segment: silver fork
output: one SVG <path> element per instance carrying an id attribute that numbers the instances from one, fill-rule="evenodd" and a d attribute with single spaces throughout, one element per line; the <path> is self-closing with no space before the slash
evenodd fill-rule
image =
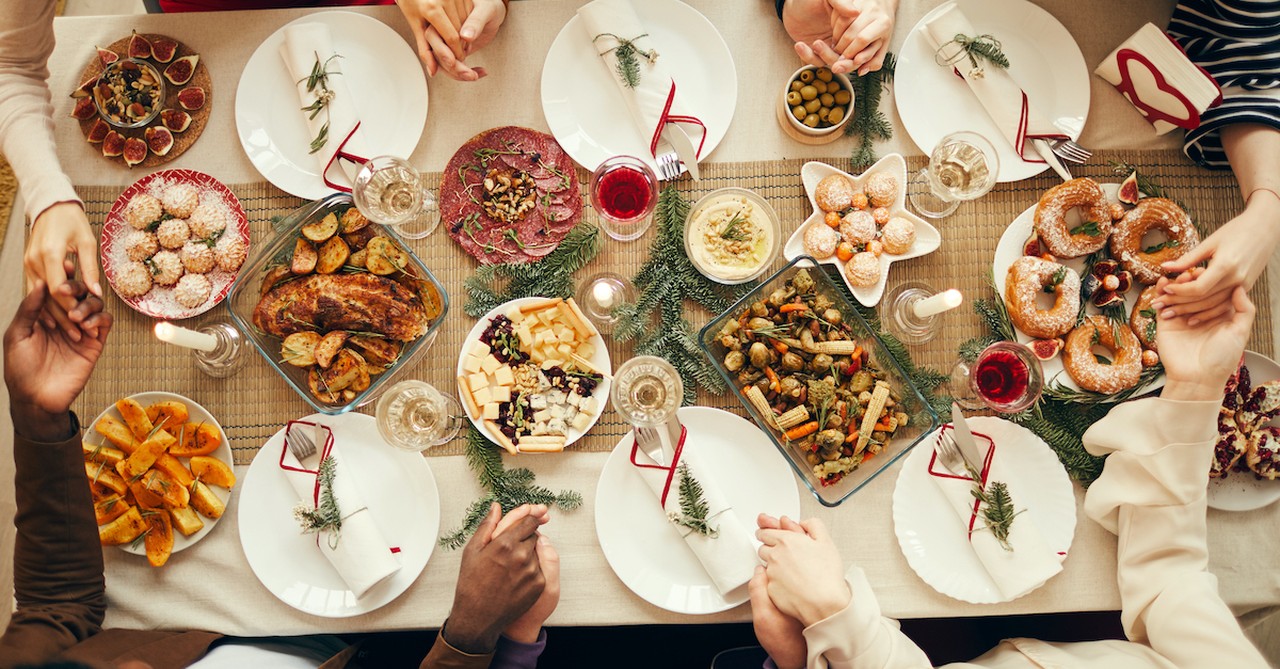
<path id="1" fill-rule="evenodd" d="M 969 467 L 966 467 L 967 462 L 954 439 L 949 432 L 944 431 L 940 433 L 935 447 L 935 451 L 941 459 L 943 465 L 954 474 L 962 476 L 969 476 Z"/>
<path id="2" fill-rule="evenodd" d="M 1052 140 L 1050 144 L 1052 152 L 1065 160 L 1074 163 L 1081 164 L 1089 160 L 1093 156 L 1091 152 L 1072 140 Z"/>
<path id="3" fill-rule="evenodd" d="M 659 180 L 666 181 L 676 179 L 680 174 L 680 163 L 677 154 L 672 150 L 658 155 L 656 159 L 659 170 Z"/>
<path id="4" fill-rule="evenodd" d="M 300 463 L 313 455 L 317 452 L 317 447 L 315 441 L 308 435 L 300 424 L 293 424 L 289 429 L 286 436 L 286 441 L 290 451 Z"/>
<path id="5" fill-rule="evenodd" d="M 636 442 L 641 450 L 644 452 L 659 465 L 665 465 L 665 457 L 662 440 L 657 428 L 649 427 L 642 427 L 636 426 L 634 430 Z"/>

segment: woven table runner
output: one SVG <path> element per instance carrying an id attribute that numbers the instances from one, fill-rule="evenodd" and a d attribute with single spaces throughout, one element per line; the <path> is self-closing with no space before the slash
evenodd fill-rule
<path id="1" fill-rule="evenodd" d="M 75 409 L 86 424 L 122 396 L 158 389 L 183 395 L 205 406 L 220 422 L 230 440 L 237 464 L 248 464 L 262 444 L 289 420 L 311 413 L 309 407 L 254 351 L 235 377 L 215 380 L 198 371 L 188 351 L 159 343 L 152 334 L 152 320 L 127 308 L 114 294 L 107 295 L 107 308 L 117 317 L 108 348 Z M 999 186 L 979 201 L 962 205 L 958 212 L 936 223 L 944 239 L 941 249 L 925 257 L 893 264 L 890 282 L 922 281 L 940 289 L 958 287 L 969 300 L 993 295 L 987 282 L 996 245 L 1004 229 L 1017 215 L 1037 202 L 1042 192 L 1061 180 L 1051 174 Z M 1095 156 L 1093 164 L 1075 167 L 1076 175 L 1118 182 L 1106 160 L 1121 160 L 1135 164 L 1182 203 L 1204 230 L 1214 230 L 1243 208 L 1236 181 L 1229 172 L 1209 172 L 1193 166 L 1177 151 L 1113 153 Z M 456 392 L 454 372 L 463 338 L 476 322 L 462 311 L 467 299 L 463 284 L 478 264 L 441 230 L 426 239 L 409 241 L 410 246 L 447 289 L 451 306 L 431 351 L 399 378 L 423 379 L 448 393 Z M 713 163 L 702 166 L 702 181 L 679 180 L 676 187 L 691 201 L 718 187 L 737 186 L 754 190 L 767 198 L 781 218 L 784 236 L 788 236 L 812 213 L 799 177 L 803 159 L 765 162 Z M 305 203 L 265 183 L 229 185 L 247 212 L 255 247 L 272 234 L 271 221 Z M 945 371 L 953 365 L 959 343 L 984 333 L 980 319 L 966 306 L 947 315 L 940 335 L 926 345 L 911 349 L 916 363 Z M 654 228 L 644 238 L 624 244 L 603 236 L 601 254 L 580 272 L 578 280 L 604 270 L 632 277 L 647 258 Z M 629 429 L 610 406 L 592 431 L 569 449 L 589 451 L 610 451 Z M 1249 348 L 1271 357 L 1273 351 L 1270 309 L 1265 275 L 1250 294 L 1259 308 Z M 78 187 L 90 220 L 98 227 L 123 188 Z M 700 388 L 697 403 L 746 415 L 732 395 L 715 396 Z M 614 367 L 632 355 L 632 343 L 621 345 L 605 337 Z M 463 453 L 462 436 L 429 452 L 431 456 Z M 192 328 L 206 320 L 228 318 L 224 304 L 185 325 Z M 690 307 L 688 317 L 699 328 L 714 315 Z M 924 157 L 907 159 L 911 171 L 924 167 Z M 593 224 L 597 220 L 588 203 L 584 219 Z M 832 162 L 839 168 L 849 170 L 848 160 Z M 579 170 L 580 183 L 588 184 L 589 175 Z M 440 175 L 429 176 L 434 189 Z M 360 411 L 373 413 L 371 403 Z"/>

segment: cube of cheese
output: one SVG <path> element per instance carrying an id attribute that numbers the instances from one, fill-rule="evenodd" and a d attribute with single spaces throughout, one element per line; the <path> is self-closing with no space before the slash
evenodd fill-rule
<path id="1" fill-rule="evenodd" d="M 574 348 L 572 345 L 565 343 L 561 343 L 555 349 L 561 354 L 563 358 L 568 359 L 574 352 Z"/>
<path id="2" fill-rule="evenodd" d="M 566 394 L 561 390 L 558 389 L 550 391 L 547 395 L 548 404 L 563 404 L 566 400 Z"/>
<path id="3" fill-rule="evenodd" d="M 494 384 L 501 386 L 510 386 L 514 384 L 513 370 L 507 365 L 502 365 L 493 372 Z"/>
<path id="4" fill-rule="evenodd" d="M 581 343 L 578 347 L 576 354 L 581 357 L 589 360 L 594 356 L 595 348 L 591 343 Z"/>
<path id="5" fill-rule="evenodd" d="M 491 349 L 489 346 L 482 341 L 477 341 L 472 344 L 470 351 L 470 355 L 480 358 L 482 358 L 490 353 Z"/>
<path id="6" fill-rule="evenodd" d="M 477 390 L 473 390 L 472 396 L 477 406 L 482 406 L 489 404 L 492 400 L 491 393 L 489 388 L 485 387 Z"/>
<path id="7" fill-rule="evenodd" d="M 529 397 L 529 408 L 535 411 L 541 410 L 547 408 L 547 399 L 545 395 L 541 394 L 534 394 Z"/>
<path id="8" fill-rule="evenodd" d="M 481 369 L 487 374 L 493 374 L 502 364 L 498 359 L 491 354 L 487 354 L 483 359 L 481 363 Z"/>
<path id="9" fill-rule="evenodd" d="M 486 420 L 491 420 L 496 421 L 499 417 L 499 412 L 500 408 L 498 403 L 494 402 L 490 402 L 483 406 L 483 418 Z"/>
<path id="10" fill-rule="evenodd" d="M 530 349 L 530 357 L 533 362 L 537 364 L 543 363 L 546 359 L 546 355 L 540 347 L 535 347 Z"/>
<path id="11" fill-rule="evenodd" d="M 518 305 L 511 305 L 505 313 L 506 316 L 512 323 L 517 324 L 524 320 L 525 315 Z"/>
<path id="12" fill-rule="evenodd" d="M 574 429 L 580 431 L 586 431 L 591 421 L 591 414 L 580 412 L 572 419 L 571 424 Z"/>
<path id="13" fill-rule="evenodd" d="M 520 339 L 522 344 L 527 347 L 536 344 L 535 337 L 530 327 L 528 322 L 524 322 L 515 327 L 515 332 Z"/>
<path id="14" fill-rule="evenodd" d="M 570 406 L 577 408 L 581 406 L 582 396 L 575 392 L 576 393 L 569 393 L 566 398 L 566 403 Z"/>
<path id="15" fill-rule="evenodd" d="M 579 411 L 586 414 L 595 414 L 597 411 L 597 400 L 593 397 L 586 397 L 581 400 L 579 404 Z"/>
<path id="16" fill-rule="evenodd" d="M 540 423 L 546 423 L 550 421 L 551 417 L 549 410 L 543 409 L 544 410 L 537 411 L 533 414 L 533 418 L 535 422 Z"/>
<path id="17" fill-rule="evenodd" d="M 511 401 L 511 388 L 508 386 L 492 386 L 489 388 L 491 401 L 496 403 L 509 402 Z"/>
<path id="18" fill-rule="evenodd" d="M 557 358 L 546 358 L 541 364 L 540 366 L 542 370 L 548 370 L 554 367 L 563 367 L 563 361 Z"/>
<path id="19" fill-rule="evenodd" d="M 474 392 L 489 385 L 488 376 L 482 372 L 477 372 L 469 374 L 468 381 L 471 390 Z"/>
<path id="20" fill-rule="evenodd" d="M 481 371 L 481 359 L 473 355 L 469 355 L 464 360 L 463 367 L 464 373 L 471 374 Z"/>
<path id="21" fill-rule="evenodd" d="M 548 410 L 552 419 L 564 419 L 565 410 L 564 406 L 559 404 L 550 406 Z"/>
<path id="22" fill-rule="evenodd" d="M 543 345 L 555 341 L 555 337 L 552 331 L 545 329 L 541 329 L 536 332 L 537 345 Z"/>
<path id="23" fill-rule="evenodd" d="M 570 328 L 563 328 L 558 335 L 558 340 L 563 343 L 571 343 L 575 341 L 577 337 L 576 332 Z"/>
<path id="24" fill-rule="evenodd" d="M 564 414 L 562 417 L 566 424 L 571 424 L 572 422 L 580 412 L 576 406 L 565 406 L 564 410 Z"/>
<path id="25" fill-rule="evenodd" d="M 552 325 L 555 316 L 557 312 L 555 309 L 544 309 L 536 313 L 539 321 L 548 326 Z"/>
<path id="26" fill-rule="evenodd" d="M 552 418 L 547 424 L 548 431 L 553 434 L 563 434 L 565 431 L 565 424 L 563 420 L 559 418 Z"/>

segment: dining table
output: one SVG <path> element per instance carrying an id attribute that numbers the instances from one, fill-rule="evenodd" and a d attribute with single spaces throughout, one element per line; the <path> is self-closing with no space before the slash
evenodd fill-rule
<path id="1" fill-rule="evenodd" d="M 270 229 L 265 212 L 299 203 L 266 183 L 242 150 L 236 127 L 235 95 L 244 67 L 258 45 L 281 26 L 316 9 L 75 17 L 56 19 L 57 44 L 49 64 L 59 158 L 70 179 L 83 194 L 95 226 L 118 194 L 144 173 L 101 158 L 69 116 L 71 92 L 95 48 L 136 32 L 169 34 L 199 52 L 211 78 L 213 108 L 202 136 L 187 152 L 164 167 L 193 169 L 212 175 L 241 195 L 256 231 Z M 139 556 L 106 547 L 107 627 L 197 629 L 247 636 L 404 630 L 438 627 L 448 614 L 463 552 L 437 547 L 418 579 L 400 597 L 373 612 L 341 619 L 320 618 L 290 608 L 261 585 L 247 563 L 238 525 L 240 490 L 234 488 L 226 515 L 208 536 L 157 570 Z M 826 522 L 845 562 L 863 567 L 886 617 L 928 618 L 1119 610 L 1115 537 L 1083 514 L 1084 486 L 1073 482 L 1077 508 L 1074 540 L 1061 573 L 1031 594 L 1003 604 L 971 605 L 937 593 L 911 570 L 895 536 L 891 506 L 897 472 L 891 468 L 836 508 L 823 507 L 798 482 L 801 515 Z M 787 235 L 810 213 L 798 173 L 803 161 L 816 158 L 849 170 L 854 138 L 822 145 L 801 144 L 782 131 L 775 115 L 775 96 L 799 63 L 772 3 L 764 0 L 687 0 L 716 26 L 733 54 L 738 106 L 723 141 L 707 158 L 700 183 L 683 176 L 675 185 L 692 199 L 711 188 L 748 182 L 776 204 Z M 237 375 L 218 380 L 200 374 L 184 349 L 147 344 L 152 320 L 130 311 L 112 294 L 107 305 L 117 313 L 117 332 L 76 411 L 86 421 L 120 395 L 156 390 L 180 393 L 199 401 L 225 425 L 240 476 L 268 435 L 310 410 L 256 354 Z M 496 126 L 517 125 L 548 131 L 538 93 L 542 62 L 558 32 L 582 3 L 578 0 L 514 1 L 496 39 L 467 62 L 487 68 L 488 76 L 477 82 L 458 82 L 441 75 L 430 79 L 427 123 L 410 163 L 438 178 L 453 152 L 472 135 Z M 669 612 L 634 595 L 615 574 L 598 545 L 594 506 L 601 469 L 625 427 L 610 410 L 601 419 L 596 440 L 555 454 L 508 456 L 506 465 L 529 467 L 545 487 L 580 491 L 584 504 L 574 512 L 557 512 L 543 529 L 561 555 L 562 593 L 550 626 L 725 623 L 749 621 L 749 605 L 699 616 Z M 1096 153 L 1084 174 L 1110 175 L 1107 157 L 1168 167 L 1166 185 L 1198 211 L 1229 211 L 1242 206 L 1231 175 L 1196 169 L 1180 152 L 1180 132 L 1159 136 L 1112 86 L 1090 74 L 1088 118 L 1079 142 Z M 1280 504 L 1249 512 L 1208 512 L 1209 569 L 1218 577 L 1221 595 L 1237 615 L 1259 619 L 1280 606 L 1280 572 L 1273 565 L 1280 548 Z M 1101 0 L 1034 0 L 1071 32 L 1090 70 L 1145 22 L 1165 26 L 1175 4 L 1170 0 L 1136 0 L 1119 5 Z M 461 282 L 475 267 L 440 230 L 410 246 L 431 268 L 437 262 L 453 303 L 431 354 L 410 375 L 450 381 L 461 337 L 476 321 L 464 313 Z M 924 272 L 935 281 L 952 280 L 971 298 L 982 297 L 995 239 L 946 218 L 937 224 L 943 239 L 940 253 L 894 266 L 904 279 Z M 439 487 L 441 530 L 453 529 L 482 490 L 460 450 L 460 441 L 425 457 Z M 1002 206 L 965 205 L 970 225 L 999 230 L 1054 182 L 1049 174 L 997 188 L 985 199 Z M 919 351 L 918 363 L 948 370 L 959 342 L 980 333 L 980 320 L 966 307 L 949 313 L 936 345 Z M 632 243 L 604 240 L 604 251 L 579 274 L 608 270 L 631 275 L 643 260 L 654 232 Z M 878 154 L 902 153 L 917 170 L 928 147 L 915 147 L 897 114 L 889 87 L 881 106 L 893 126 L 892 138 L 876 144 Z M 901 0 L 892 45 L 897 51 L 911 27 L 939 1 Z M 348 9 L 383 21 L 412 46 L 412 36 L 396 6 Z M 698 401 L 744 414 L 736 401 L 703 390 Z M 1272 355 L 1277 346 L 1269 329 L 1256 334 L 1249 348 Z M 609 343 L 615 366 L 631 355 L 631 343 Z M 715 315 L 690 307 L 687 316 L 699 326 Z M 1255 289 L 1268 308 L 1272 273 Z M 1210 226 L 1224 223 L 1229 214 L 1215 214 Z"/>

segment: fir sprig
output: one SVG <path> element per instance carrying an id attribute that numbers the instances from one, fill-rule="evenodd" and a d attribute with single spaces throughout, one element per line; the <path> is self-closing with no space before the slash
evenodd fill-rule
<path id="1" fill-rule="evenodd" d="M 702 486 L 691 473 L 686 462 L 677 466 L 680 513 L 669 513 L 668 518 L 675 524 L 707 537 L 716 538 L 719 534 L 719 528 L 712 525 L 708 516 L 710 511 Z"/>
<path id="2" fill-rule="evenodd" d="M 966 53 L 971 65 L 981 76 L 982 68 L 977 59 L 984 60 L 1002 69 L 1007 69 L 1010 64 L 1008 59 L 1002 50 L 1000 41 L 995 39 L 991 34 L 972 36 L 957 34 L 953 39 Z"/>
<path id="3" fill-rule="evenodd" d="M 1006 483 L 998 481 L 990 481 L 984 489 L 980 474 L 971 468 L 970 473 L 974 483 L 970 494 L 981 503 L 979 514 L 984 520 L 986 530 L 989 530 L 1002 548 L 1011 553 L 1014 549 L 1008 539 L 1014 519 L 1022 512 L 1016 509 Z"/>
<path id="4" fill-rule="evenodd" d="M 616 70 L 626 87 L 634 89 L 639 83 L 641 74 L 639 58 L 643 57 L 652 65 L 659 55 L 655 49 L 643 50 L 634 43 L 649 34 L 645 33 L 629 39 L 623 38 L 611 33 L 603 33 L 593 37 L 593 43 L 604 37 L 611 37 L 619 44 L 603 53 L 614 52 L 617 59 Z"/>
<path id="5" fill-rule="evenodd" d="M 505 469 L 500 452 L 476 429 L 471 428 L 466 437 L 465 455 L 469 466 L 486 492 L 467 508 L 460 527 L 442 536 L 438 542 L 442 547 L 452 550 L 463 546 L 486 516 L 493 502 L 499 502 L 504 514 L 524 504 L 543 504 L 555 507 L 563 511 L 571 511 L 578 508 L 583 501 L 580 493 L 570 490 L 555 492 L 541 486 L 534 485 L 535 476 L 528 468 Z"/>
<path id="6" fill-rule="evenodd" d="M 328 542 L 331 549 L 336 549 L 339 541 L 343 518 L 333 487 L 336 474 L 336 461 L 331 457 L 324 457 L 319 464 L 317 478 L 320 490 L 319 503 L 314 509 L 303 503 L 299 503 L 294 509 L 294 517 L 300 524 L 304 534 L 329 532 Z"/>
<path id="7" fill-rule="evenodd" d="M 616 341 L 636 340 L 635 351 L 636 355 L 653 355 L 664 358 L 674 366 L 683 380 L 685 405 L 694 402 L 699 386 L 717 393 L 725 391 L 724 383 L 700 348 L 693 327 L 684 317 L 684 302 L 686 298 L 714 314 L 725 311 L 748 290 L 754 287 L 754 282 L 732 287 L 720 285 L 703 276 L 689 260 L 684 247 L 684 228 L 690 204 L 672 185 L 661 192 L 654 214 L 658 230 L 648 259 L 632 280 L 639 292 L 638 301 L 620 306 L 616 312 L 619 318 L 613 334 Z M 656 311 L 660 326 L 652 327 L 652 319 Z"/>
<path id="8" fill-rule="evenodd" d="M 853 117 L 846 127 L 845 134 L 859 137 L 859 143 L 852 156 L 852 163 L 855 168 L 865 167 L 874 163 L 877 158 L 873 143 L 878 140 L 886 141 L 892 138 L 892 126 L 884 112 L 880 110 L 880 103 L 884 89 L 892 82 L 896 66 L 896 56 L 892 53 L 887 53 L 881 69 L 853 78 L 852 82 L 856 95 Z"/>
<path id="9" fill-rule="evenodd" d="M 470 316 L 479 317 L 496 307 L 510 300 L 525 297 L 569 297 L 573 295 L 573 283 L 572 274 L 596 257 L 600 247 L 599 229 L 588 224 L 580 224 L 571 230 L 556 249 L 539 261 L 526 263 L 509 263 L 481 266 L 463 283 L 469 298 L 464 310 Z"/>

